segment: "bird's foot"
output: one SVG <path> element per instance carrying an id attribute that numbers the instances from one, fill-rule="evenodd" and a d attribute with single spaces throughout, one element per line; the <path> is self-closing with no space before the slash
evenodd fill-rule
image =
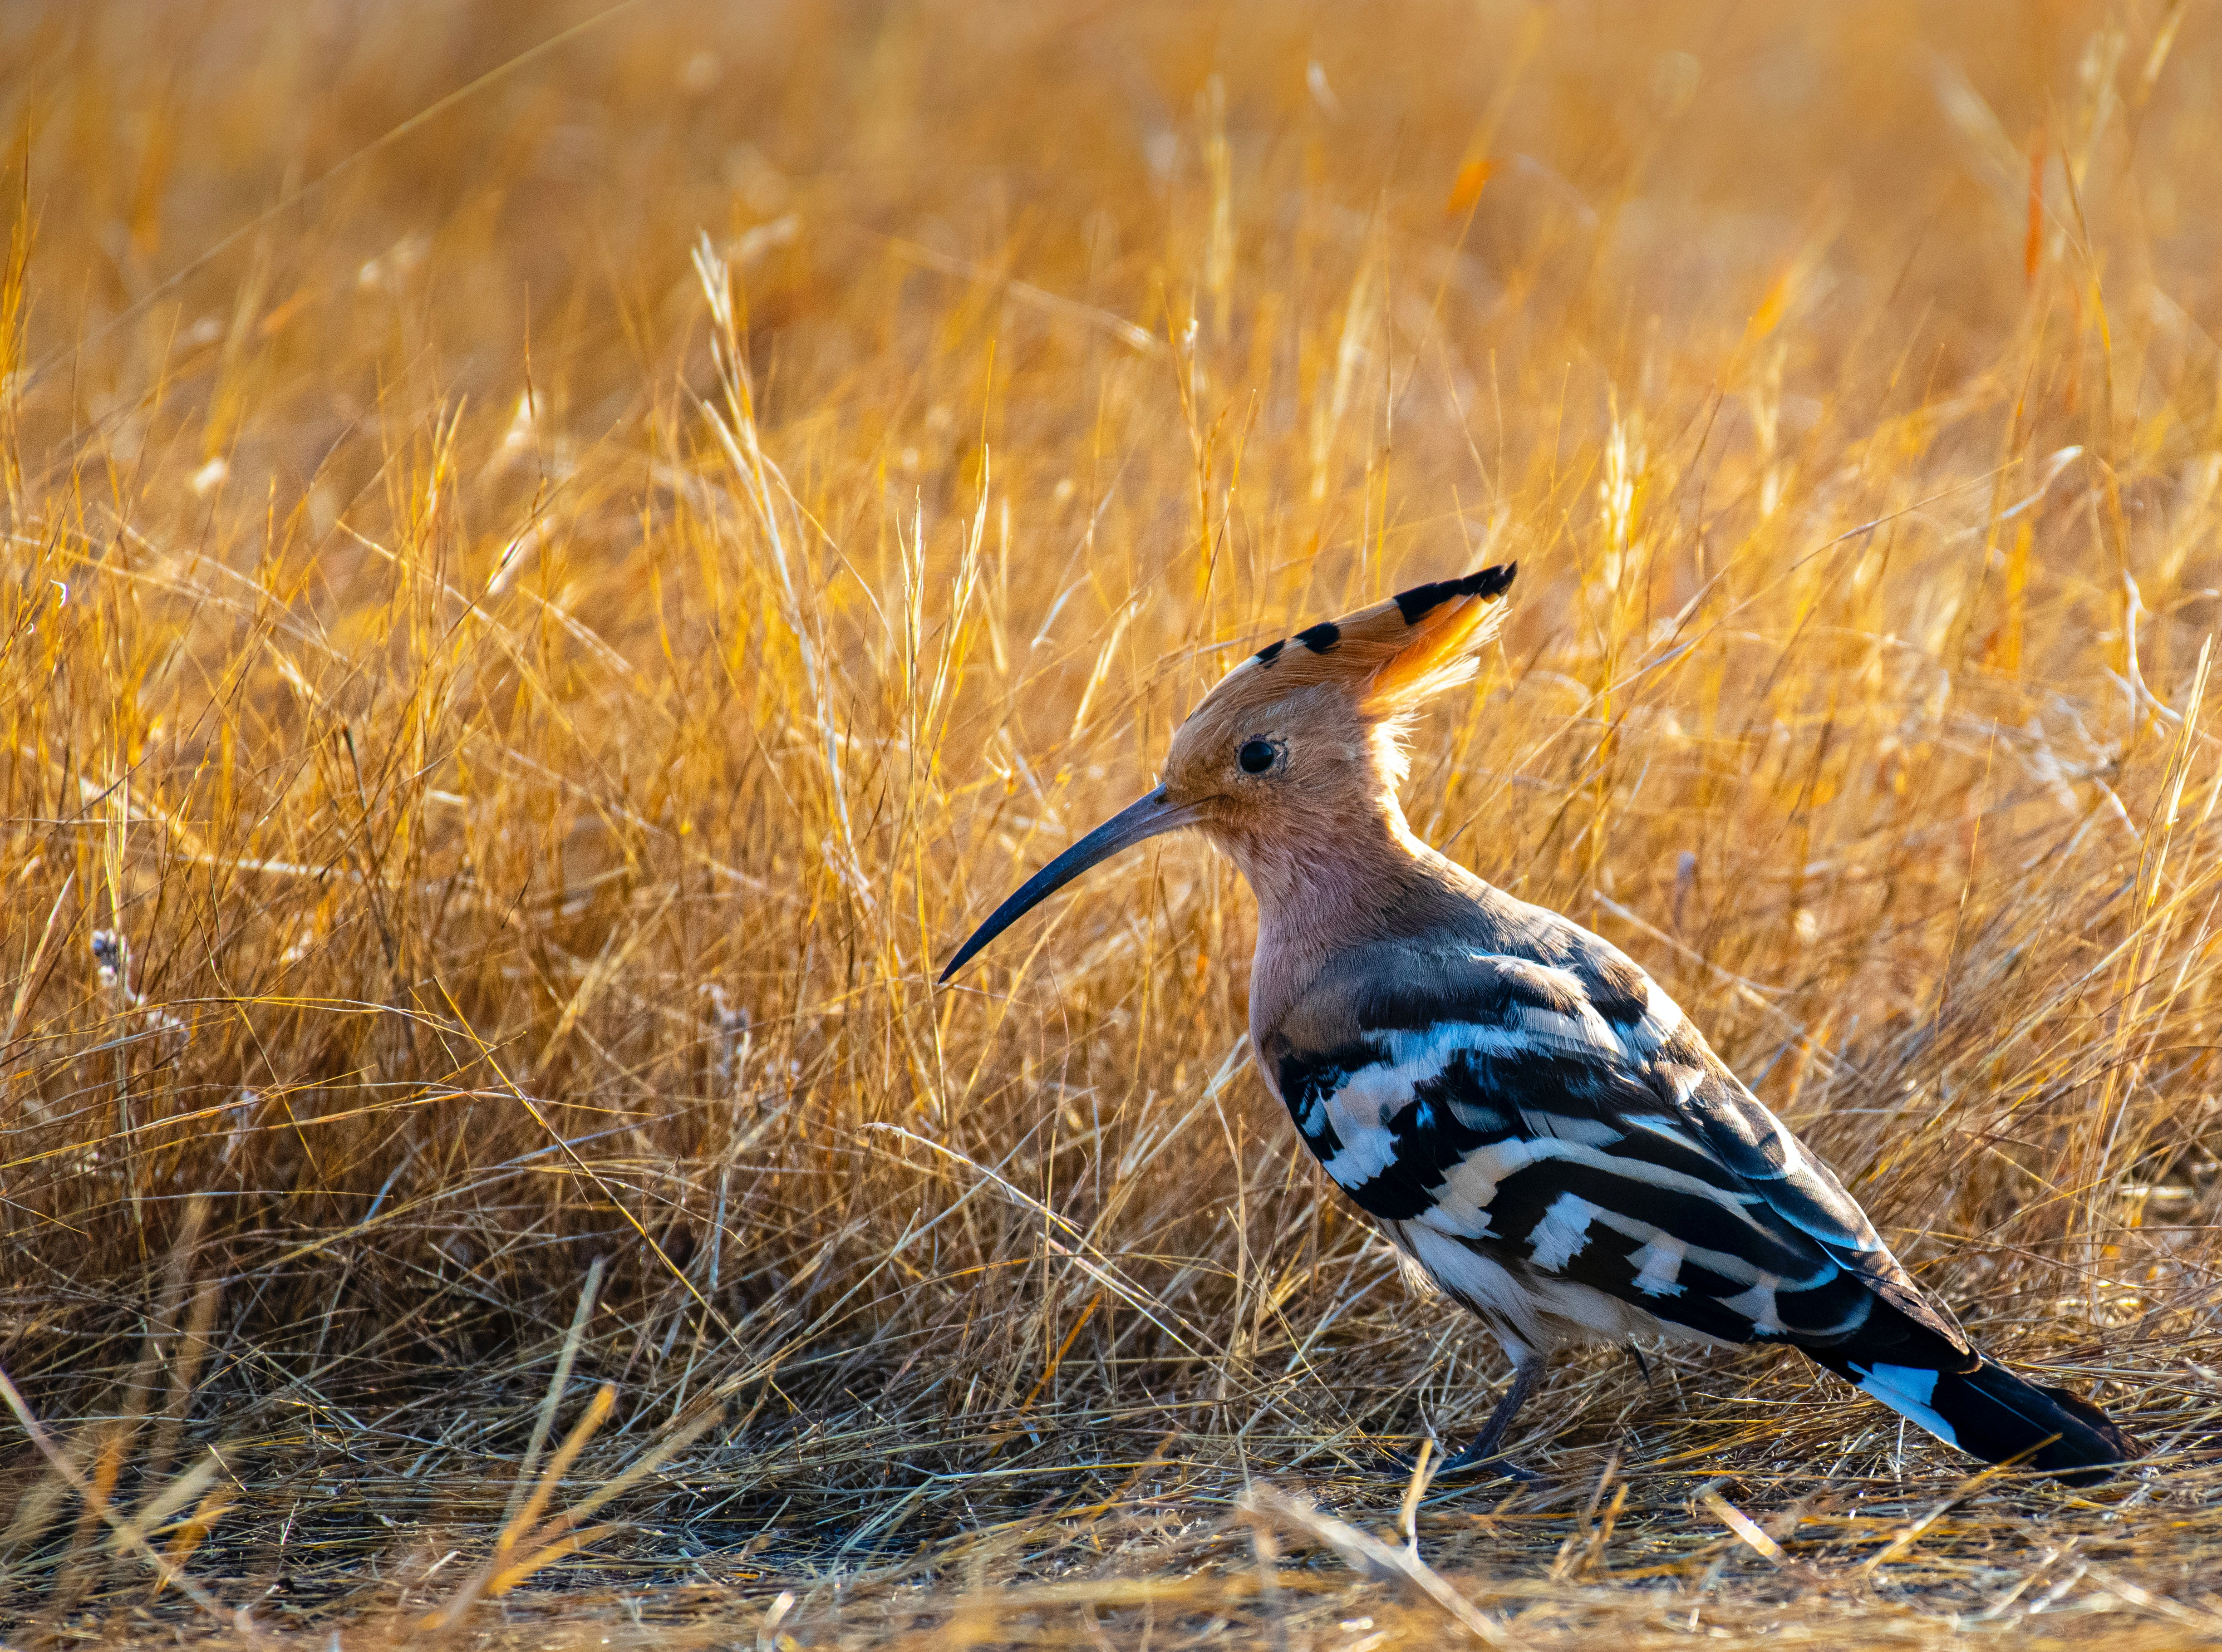
<path id="1" fill-rule="evenodd" d="M 1546 1477 L 1500 1454 L 1495 1446 L 1478 1442 L 1446 1458 L 1438 1472 L 1438 1476 L 1460 1476 L 1495 1475 L 1511 1479 L 1530 1488 L 1540 1489 L 1550 1485 Z"/>
<path id="2" fill-rule="evenodd" d="M 1498 1454 L 1496 1447 L 1478 1442 L 1464 1449 L 1432 1459 L 1430 1479 L 1501 1477 L 1533 1489 L 1544 1489 L 1552 1484 L 1545 1476 Z M 1384 1454 L 1397 1475 L 1409 1479 L 1417 1469 L 1417 1454 L 1390 1449 Z"/>

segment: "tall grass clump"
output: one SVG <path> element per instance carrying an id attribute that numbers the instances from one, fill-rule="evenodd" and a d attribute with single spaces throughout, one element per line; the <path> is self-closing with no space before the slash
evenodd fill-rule
<path id="1" fill-rule="evenodd" d="M 1142 1645 L 1675 1644 L 1712 1628 L 1823 1646 L 1940 1644 L 1989 1629 L 2128 1649 L 2222 1640 L 2213 1433 L 2221 1408 L 2222 473 L 2222 25 L 2181 0 L 1607 7 L 1393 0 L 1362 6 L 582 3 L 97 0 L 0 9 L 0 1618 L 28 1636 Z M 1014 882 L 1146 786 L 1177 718 L 1241 650 L 1406 583 L 1517 559 L 1512 617 L 1481 682 L 1424 730 L 1405 801 L 1420 833 L 1497 884 L 1591 924 L 1653 970 L 1992 1350 L 2092 1392 L 2156 1454 L 2106 1491 L 1983 1474 L 1804 1365 L 1760 1352 L 1564 1362 L 1520 1448 L 1558 1490 L 1406 1489 L 1381 1452 L 1486 1407 L 1497 1359 L 1340 1203 L 1245 1065 L 1248 897 L 1199 845 L 1175 841 L 1060 900 L 945 990 L 938 962 Z"/>

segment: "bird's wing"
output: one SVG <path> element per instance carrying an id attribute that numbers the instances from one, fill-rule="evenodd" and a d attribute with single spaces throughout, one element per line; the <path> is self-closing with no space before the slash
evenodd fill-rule
<path id="1" fill-rule="evenodd" d="M 1322 975 L 1259 1040 L 1267 1071 L 1309 1145 L 1353 1200 L 1374 1216 L 1458 1239 L 1519 1277 L 1553 1276 L 1592 1287 L 1670 1322 L 1730 1341 L 1769 1338 L 1823 1349 L 1860 1336 L 1882 1300 L 1894 1333 L 1932 1333 L 1960 1353 L 1968 1347 L 1956 1323 L 1905 1272 L 1836 1178 L 1716 1059 L 1668 997 L 1617 951 L 1586 934 L 1555 964 L 1491 952 L 1385 945 L 1348 954 Z"/>

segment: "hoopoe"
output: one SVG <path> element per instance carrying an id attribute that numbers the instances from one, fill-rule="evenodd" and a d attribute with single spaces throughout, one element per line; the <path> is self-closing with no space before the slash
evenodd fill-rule
<path id="1" fill-rule="evenodd" d="M 1442 1464 L 1447 1472 L 1497 1463 L 1503 1437 L 1554 1350 L 1575 1341 L 1661 1336 L 1709 1344 L 1787 1343 L 1943 1441 L 1981 1458 L 2087 1474 L 2135 1457 L 2138 1448 L 2099 1408 L 2062 1388 L 2031 1385 L 1979 1352 L 1951 1314 L 1901 1267 L 1837 1178 L 1738 1080 L 1662 989 L 1616 947 L 1560 915 L 1507 895 L 1415 838 L 1398 804 L 1405 732 L 1425 700 L 1472 676 L 1516 570 L 1510 564 L 1418 587 L 1265 648 L 1222 678 L 1174 735 L 1159 786 L 1069 847 L 1010 896 L 963 945 L 941 977 L 945 982 L 1018 917 L 1089 868 L 1140 841 L 1192 826 L 1236 864 L 1259 906 L 1249 1024 L 1258 1068 L 1331 1178 L 1421 1272 L 1494 1332 L 1515 1366 L 1512 1381 L 1475 1440 Z"/>

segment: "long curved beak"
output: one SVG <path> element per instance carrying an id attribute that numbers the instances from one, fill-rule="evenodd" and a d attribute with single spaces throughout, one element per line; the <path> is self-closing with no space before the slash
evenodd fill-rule
<path id="1" fill-rule="evenodd" d="M 1132 804 L 1076 842 L 1020 887 L 972 933 L 943 971 L 938 983 L 945 984 L 956 971 L 1030 909 L 1095 865 L 1137 844 L 1191 824 L 1196 817 L 1194 807 L 1173 804 L 1161 787 Z"/>

